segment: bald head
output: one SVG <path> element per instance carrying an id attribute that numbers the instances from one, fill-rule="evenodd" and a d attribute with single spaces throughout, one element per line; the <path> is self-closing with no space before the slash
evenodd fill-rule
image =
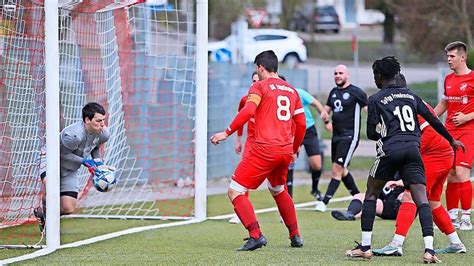
<path id="1" fill-rule="evenodd" d="M 335 67 L 334 74 L 334 78 L 335 82 L 338 87 L 345 88 L 350 85 L 349 80 L 349 75 L 348 68 L 344 65 L 339 65 Z"/>

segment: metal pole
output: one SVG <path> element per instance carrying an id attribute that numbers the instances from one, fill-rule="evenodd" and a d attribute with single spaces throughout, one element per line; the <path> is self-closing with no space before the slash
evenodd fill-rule
<path id="1" fill-rule="evenodd" d="M 207 145 L 208 141 L 207 134 L 208 102 L 208 63 L 207 54 L 208 32 L 208 0 L 197 0 L 196 9 L 197 13 L 196 48 L 196 104 L 195 108 L 196 112 L 195 127 L 195 218 L 201 220 L 206 219 L 207 189 Z"/>
<path id="2" fill-rule="evenodd" d="M 47 206 L 46 211 L 46 243 L 48 249 L 57 249 L 60 244 L 60 197 L 59 192 L 60 188 L 59 183 L 59 163 L 60 159 L 59 154 L 59 134 L 60 130 L 59 119 L 59 38 L 58 30 L 59 28 L 58 21 L 59 16 L 58 9 L 58 0 L 45 0 L 45 79 L 46 101 L 46 162 L 47 166 L 46 197 Z"/>

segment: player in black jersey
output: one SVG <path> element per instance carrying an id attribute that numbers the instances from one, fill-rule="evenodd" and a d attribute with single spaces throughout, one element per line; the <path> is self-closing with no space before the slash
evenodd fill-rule
<path id="1" fill-rule="evenodd" d="M 419 149 L 421 132 L 418 123 L 417 114 L 421 115 L 438 133 L 448 140 L 450 144 L 455 150 L 459 147 L 464 148 L 462 143 L 452 138 L 437 117 L 433 116 L 422 100 L 411 91 L 404 87 L 396 86 L 395 77 L 400 71 L 400 65 L 395 57 L 390 56 L 375 61 L 372 67 L 376 84 L 380 91 L 370 97 L 368 103 L 367 134 L 368 138 L 377 141 L 377 157 L 369 173 L 366 195 L 364 200 L 361 220 L 362 238 L 362 243 L 353 249 L 346 251 L 346 256 L 353 257 L 371 258 L 373 255 L 371 251 L 371 240 L 373 225 L 375 217 L 376 200 L 386 182 L 393 179 L 396 172 L 399 172 L 406 187 L 410 189 L 414 201 L 417 207 L 425 245 L 425 251 L 423 258 L 425 263 L 440 262 L 433 252 L 433 223 L 432 216 L 426 193 L 424 168 Z M 379 124 L 380 131 L 375 130 Z"/>
<path id="2" fill-rule="evenodd" d="M 358 145 L 360 132 L 361 109 L 367 110 L 367 95 L 363 90 L 351 84 L 349 80 L 349 74 L 346 66 L 342 65 L 337 65 L 334 71 L 334 79 L 337 86 L 329 93 L 325 109 L 327 113 L 332 113 L 332 123 L 325 121 L 326 125 L 326 129 L 333 132 L 331 143 L 332 171 L 332 177 L 323 200 L 316 205 L 316 211 L 326 212 L 326 206 L 340 185 L 341 179 L 351 195 L 359 194 L 359 190 L 356 185 L 352 176 L 348 169 L 353 154 Z"/>

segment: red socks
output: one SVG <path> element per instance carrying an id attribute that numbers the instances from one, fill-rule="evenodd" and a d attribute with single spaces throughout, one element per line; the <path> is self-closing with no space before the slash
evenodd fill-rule
<path id="1" fill-rule="evenodd" d="M 289 234 L 290 238 L 296 235 L 300 235 L 298 229 L 296 214 L 295 208 L 292 199 L 288 193 L 287 190 L 285 190 L 279 194 L 273 197 L 278 207 L 280 214 L 281 215 L 283 220 L 289 231 Z"/>
<path id="2" fill-rule="evenodd" d="M 410 227 L 411 227 L 416 216 L 416 211 L 417 209 L 415 204 L 410 202 L 405 202 L 401 204 L 396 220 L 396 229 L 395 234 L 403 236 L 406 236 Z"/>
<path id="3" fill-rule="evenodd" d="M 446 204 L 447 210 L 456 209 L 458 208 L 458 204 L 460 199 L 460 191 L 461 183 L 448 182 L 446 190 Z"/>
<path id="4" fill-rule="evenodd" d="M 470 180 L 469 180 L 462 183 L 459 183 L 459 190 L 461 205 L 461 209 L 464 210 L 470 210 L 472 207 L 472 185 Z"/>
<path id="5" fill-rule="evenodd" d="M 239 195 L 231 202 L 234 206 L 234 210 L 237 215 L 241 221 L 243 225 L 249 232 L 249 236 L 253 238 L 258 239 L 261 235 L 261 231 L 252 205 L 247 196 L 243 195 Z"/>
<path id="6" fill-rule="evenodd" d="M 451 221 L 449 214 L 443 206 L 439 206 L 439 207 L 433 210 L 432 209 L 433 220 L 440 230 L 442 232 L 446 235 L 448 235 L 456 231 Z"/>

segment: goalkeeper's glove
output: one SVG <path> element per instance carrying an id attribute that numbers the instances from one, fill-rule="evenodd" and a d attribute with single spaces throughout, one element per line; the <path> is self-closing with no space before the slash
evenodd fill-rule
<path id="1" fill-rule="evenodd" d="M 94 159 L 95 162 L 98 169 L 100 170 L 104 170 L 115 171 L 116 169 L 116 168 L 112 166 L 106 165 L 99 159 Z"/>
<path id="2" fill-rule="evenodd" d="M 101 172 L 97 166 L 97 164 L 95 160 L 91 159 L 83 159 L 82 162 L 83 165 L 87 167 L 90 173 L 96 175 L 100 175 Z"/>

